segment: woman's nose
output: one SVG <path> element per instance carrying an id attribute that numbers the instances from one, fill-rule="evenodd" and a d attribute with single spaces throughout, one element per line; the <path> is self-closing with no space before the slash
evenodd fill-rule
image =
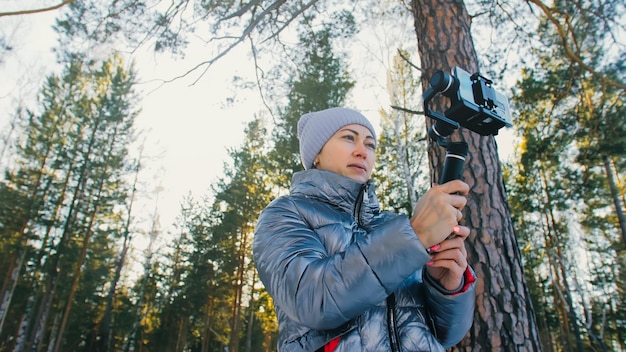
<path id="1" fill-rule="evenodd" d="M 354 155 L 358 157 L 363 157 L 364 159 L 367 155 L 367 151 L 366 148 L 367 148 L 364 144 L 360 143 L 357 143 L 354 151 Z"/>

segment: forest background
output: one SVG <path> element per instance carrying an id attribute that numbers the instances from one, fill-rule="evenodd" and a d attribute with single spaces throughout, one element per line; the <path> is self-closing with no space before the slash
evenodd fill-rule
<path id="1" fill-rule="evenodd" d="M 44 76 L 22 74 L 7 97 L 0 163 L 5 174 L 0 185 L 0 272 L 5 273 L 0 294 L 0 350 L 99 351 L 275 351 L 277 328 L 271 302 L 255 274 L 250 253 L 255 218 L 267 201 L 286 191 L 290 175 L 300 169 L 294 127 L 302 112 L 334 105 L 352 105 L 380 123 L 379 160 L 376 176 L 382 205 L 389 210 L 409 212 L 417 198 L 441 170 L 441 150 L 424 136 L 430 121 L 389 105 L 420 111 L 422 90 L 434 69 L 450 69 L 448 57 L 463 56 L 455 61 L 470 70 L 479 68 L 511 97 L 517 147 L 502 169 L 493 137 L 460 136 L 473 142 L 465 176 L 473 189 L 465 219 L 473 229 L 469 252 L 481 280 L 474 327 L 455 350 L 625 351 L 624 269 L 626 265 L 624 203 L 624 5 L 620 2 L 468 2 L 453 6 L 445 2 L 299 3 L 249 2 L 237 7 L 229 2 L 160 3 L 64 1 L 44 12 L 57 18 L 54 61 L 42 66 Z M 207 165 L 210 160 L 225 162 L 215 179 L 204 178 L 208 189 L 179 199 L 163 199 L 160 188 L 167 174 L 184 189 L 193 178 L 188 165 Z M 162 171 L 159 146 L 148 143 L 159 123 L 166 121 L 170 138 L 180 127 L 184 138 L 166 147 L 206 151 L 205 156 L 184 159 Z M 0 63 L 6 64 L 19 49 L 20 37 L 2 34 Z M 426 31 L 428 18 L 448 19 L 462 31 Z M 223 112 L 209 112 L 185 103 L 184 98 L 222 103 Z M 148 100 L 169 89 L 183 93 L 150 111 Z M 204 83 L 212 98 L 186 94 Z M 164 209 L 174 205 L 176 217 L 163 223 Z M 37 14 L 11 14 L 1 9 L 0 20 Z M 446 57 L 431 61 L 435 47 Z M 216 135 L 229 136 L 228 149 Z M 219 144 L 206 147 L 207 139 Z"/>

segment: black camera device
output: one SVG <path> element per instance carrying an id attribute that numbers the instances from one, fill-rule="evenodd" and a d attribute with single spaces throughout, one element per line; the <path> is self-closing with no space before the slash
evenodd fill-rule
<path id="1" fill-rule="evenodd" d="M 425 115 L 436 120 L 428 130 L 429 137 L 447 149 L 443 170 L 439 181 L 440 185 L 451 180 L 461 178 L 465 159 L 468 153 L 468 145 L 464 142 L 449 142 L 447 137 L 459 127 L 463 127 L 484 136 L 491 135 L 497 135 L 500 128 L 512 126 L 508 99 L 493 88 L 492 81 L 477 73 L 472 75 L 458 67 L 453 67 L 451 75 L 439 70 L 431 77 L 429 88 L 424 92 L 423 101 Z M 428 104 L 439 93 L 449 98 L 451 104 L 443 114 L 430 110 Z"/>
<path id="2" fill-rule="evenodd" d="M 434 132 L 437 136 L 445 138 L 460 126 L 482 135 L 497 135 L 500 128 L 512 126 L 508 98 L 493 88 L 492 81 L 477 73 L 471 75 L 459 67 L 453 67 L 451 75 L 439 70 L 430 78 L 430 86 L 425 92 L 423 98 L 425 115 L 437 120 L 434 126 Z M 439 93 L 450 99 L 450 105 L 443 115 L 428 108 L 429 102 Z"/>

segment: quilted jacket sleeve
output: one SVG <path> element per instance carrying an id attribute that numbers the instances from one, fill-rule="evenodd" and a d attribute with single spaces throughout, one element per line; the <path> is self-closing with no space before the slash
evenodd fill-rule
<path id="1" fill-rule="evenodd" d="M 267 207 L 259 217 L 254 238 L 253 255 L 260 278 L 276 304 L 290 319 L 311 329 L 322 330 L 335 328 L 381 302 L 409 276 L 424 265 L 430 258 L 410 226 L 408 218 L 402 214 L 392 218 L 339 252 L 329 255 L 320 237 L 302 218 L 293 201 L 288 198 L 278 198 Z M 337 232 L 337 236 L 346 236 L 342 231 L 351 231 L 350 225 L 342 225 L 339 221 L 332 230 Z M 319 214 L 311 212 L 312 223 Z"/>
<path id="2" fill-rule="evenodd" d="M 475 305 L 475 295 L 476 277 L 470 266 L 465 273 L 465 284 L 461 292 L 454 294 L 444 294 L 434 286 L 430 285 L 426 285 L 426 305 L 429 309 L 430 316 L 433 321 L 435 331 L 435 335 L 446 349 L 460 342 L 470 328 L 473 322 Z"/>

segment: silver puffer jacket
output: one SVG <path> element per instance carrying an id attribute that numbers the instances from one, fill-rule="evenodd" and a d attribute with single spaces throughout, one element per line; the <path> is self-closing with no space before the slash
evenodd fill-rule
<path id="1" fill-rule="evenodd" d="M 253 248 L 254 259 L 261 280 L 274 301 L 279 324 L 278 351 L 316 351 L 333 339 L 341 336 L 336 352 L 377 351 L 443 351 L 461 340 L 472 324 L 475 301 L 475 283 L 467 284 L 464 292 L 455 294 L 444 294 L 422 270 L 429 256 L 410 225 L 407 216 L 381 211 L 371 181 L 363 185 L 349 178 L 327 171 L 312 169 L 296 173 L 293 178 L 290 195 L 280 197 L 271 202 L 261 214 L 257 224 Z M 468 270 L 471 280 L 475 274 Z"/>

